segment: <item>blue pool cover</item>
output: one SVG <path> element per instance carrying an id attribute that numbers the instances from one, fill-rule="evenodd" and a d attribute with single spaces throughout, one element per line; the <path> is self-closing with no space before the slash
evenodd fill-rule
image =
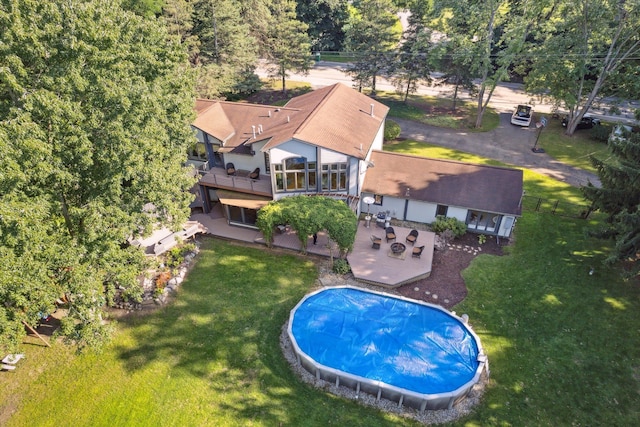
<path id="1" fill-rule="evenodd" d="M 354 375 L 381 382 L 418 393 L 431 394 L 451 392 L 473 379 L 478 367 L 478 345 L 474 336 L 461 321 L 444 310 L 434 306 L 412 302 L 390 296 L 349 288 L 330 288 L 309 296 L 299 304 L 293 315 L 291 331 L 300 350 L 320 364 Z"/>

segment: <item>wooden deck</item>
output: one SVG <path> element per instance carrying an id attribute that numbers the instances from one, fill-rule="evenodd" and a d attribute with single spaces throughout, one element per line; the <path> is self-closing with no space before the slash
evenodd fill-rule
<path id="1" fill-rule="evenodd" d="M 421 230 L 415 246 L 426 246 L 420 258 L 411 257 L 412 245 L 404 241 L 411 229 L 400 227 L 394 227 L 397 237 L 397 242 L 406 244 L 407 248 L 404 257 L 389 256 L 391 242 L 387 243 L 384 237 L 384 230 L 373 225 L 369 228 L 364 227 L 364 223 L 360 221 L 353 249 L 347 257 L 355 278 L 361 281 L 389 288 L 394 288 L 429 276 L 432 266 L 435 234 Z M 223 238 L 265 245 L 264 235 L 260 232 L 254 229 L 229 225 L 219 209 L 213 209 L 210 214 L 195 214 L 191 216 L 191 221 L 197 221 L 205 227 L 207 234 Z M 274 246 L 297 251 L 301 251 L 301 245 L 295 230 L 288 230 L 283 233 L 274 233 Z M 317 245 L 313 245 L 312 235 L 307 237 L 307 253 L 323 256 L 330 256 L 328 235 L 324 232 L 318 233 Z M 383 238 L 380 249 L 373 249 L 370 237 L 373 234 Z M 333 255 L 337 255 L 337 248 L 332 241 Z"/>
<path id="2" fill-rule="evenodd" d="M 367 229 L 361 221 L 357 232 L 353 250 L 347 257 L 355 278 L 361 281 L 390 288 L 395 288 L 405 284 L 425 278 L 430 275 L 432 266 L 435 237 L 435 233 L 421 230 L 414 246 L 404 240 L 412 229 L 394 226 L 395 233 L 397 237 L 395 241 L 407 245 L 403 256 L 392 255 L 390 247 L 393 242 L 386 242 L 384 229 L 377 227 L 373 224 Z M 379 249 L 374 249 L 371 240 L 372 234 L 383 239 Z M 420 258 L 412 257 L 413 247 L 424 246 L 425 246 Z"/>

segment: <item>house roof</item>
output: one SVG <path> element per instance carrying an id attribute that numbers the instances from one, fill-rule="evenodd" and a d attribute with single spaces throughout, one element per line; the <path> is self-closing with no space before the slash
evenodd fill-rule
<path id="1" fill-rule="evenodd" d="M 284 107 L 220 101 L 196 100 L 196 111 L 199 115 L 192 125 L 223 142 L 222 152 L 248 152 L 252 144 L 261 141 L 268 141 L 261 150 L 265 151 L 291 140 L 297 140 L 362 159 L 370 148 L 388 112 L 388 107 L 344 85 L 337 83 L 291 99 Z"/>
<path id="2" fill-rule="evenodd" d="M 369 167 L 361 191 L 406 199 L 417 200 L 450 206 L 462 207 L 482 211 L 521 216 L 521 200 L 523 192 L 523 170 L 473 164 L 447 160 L 439 160 L 389 152 L 373 151 L 371 157 L 374 167 Z"/>

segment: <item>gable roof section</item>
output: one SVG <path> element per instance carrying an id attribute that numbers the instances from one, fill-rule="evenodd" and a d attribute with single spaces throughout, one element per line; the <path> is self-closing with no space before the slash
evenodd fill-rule
<path id="1" fill-rule="evenodd" d="M 370 148 L 389 110 L 387 106 L 342 84 L 338 83 L 294 98 L 287 103 L 286 107 L 309 111 L 309 115 L 296 130 L 293 137 L 298 140 L 358 158 L 363 158 Z M 272 145 L 278 144 L 273 140 Z"/>
<path id="2" fill-rule="evenodd" d="M 363 158 L 370 148 L 388 112 L 388 107 L 342 84 L 336 84 L 293 98 L 285 107 L 221 101 L 197 100 L 196 105 L 197 118 L 192 125 L 223 142 L 222 152 L 246 152 L 254 142 L 268 140 L 262 150 L 267 150 L 293 139 L 359 158 Z M 374 114 L 371 116 L 372 104 Z"/>
<path id="3" fill-rule="evenodd" d="M 388 152 L 374 151 L 371 157 L 374 167 L 368 169 L 361 191 L 439 204 L 474 209 L 482 211 L 521 216 L 521 200 L 523 192 L 523 170 L 472 164 L 446 160 L 439 160 Z"/>

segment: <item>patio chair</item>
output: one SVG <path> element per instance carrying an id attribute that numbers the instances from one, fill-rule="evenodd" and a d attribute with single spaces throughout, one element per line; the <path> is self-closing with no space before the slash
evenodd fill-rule
<path id="1" fill-rule="evenodd" d="M 260 169 L 258 166 L 254 171 L 249 174 L 249 178 L 255 180 L 257 180 L 259 177 L 260 173 Z"/>
<path id="2" fill-rule="evenodd" d="M 226 167 L 227 171 L 227 175 L 234 175 L 236 174 L 236 170 L 234 164 L 230 162 L 231 163 L 227 163 Z"/>
<path id="3" fill-rule="evenodd" d="M 387 227 L 386 230 L 386 239 L 387 243 L 390 241 L 395 241 L 396 239 L 396 235 L 393 227 Z"/>
<path id="4" fill-rule="evenodd" d="M 374 235 L 373 235 L 370 237 L 372 242 L 372 248 L 376 249 L 380 249 L 381 243 L 382 243 L 382 239 L 381 238 Z"/>
<path id="5" fill-rule="evenodd" d="M 421 255 L 425 247 L 426 246 L 420 246 L 418 247 L 414 247 L 412 253 L 412 257 L 419 258 L 420 258 Z"/>
<path id="6" fill-rule="evenodd" d="M 418 235 L 419 234 L 417 230 L 413 229 L 412 229 L 409 234 L 406 238 L 406 242 L 410 243 L 413 245 L 414 245 L 417 239 Z"/>

